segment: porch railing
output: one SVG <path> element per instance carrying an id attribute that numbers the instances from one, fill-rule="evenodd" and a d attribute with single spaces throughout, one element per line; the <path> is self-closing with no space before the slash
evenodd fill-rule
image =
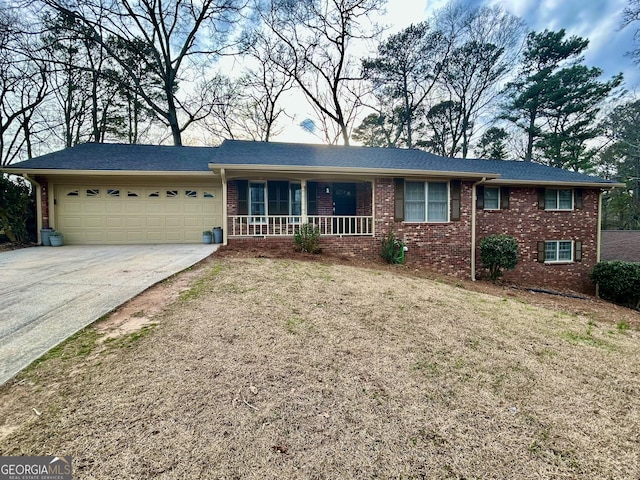
<path id="1" fill-rule="evenodd" d="M 260 216 L 236 215 L 230 217 L 230 236 L 240 237 L 247 236 L 293 236 L 302 223 L 302 216 Z M 317 226 L 321 235 L 352 236 L 373 236 L 373 216 L 308 216 L 306 222 Z"/>

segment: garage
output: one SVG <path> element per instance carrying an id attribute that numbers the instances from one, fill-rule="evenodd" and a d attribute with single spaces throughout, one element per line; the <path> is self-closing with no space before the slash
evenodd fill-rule
<path id="1" fill-rule="evenodd" d="M 53 203 L 50 197 L 50 210 L 53 210 L 54 226 L 63 233 L 66 244 L 118 244 L 197 243 L 201 242 L 203 230 L 222 225 L 222 188 L 219 180 L 212 177 L 206 180 L 188 178 L 181 181 L 174 179 L 155 182 L 134 183 L 126 182 L 119 178 L 97 179 L 91 182 L 75 183 L 67 182 L 55 185 Z"/>

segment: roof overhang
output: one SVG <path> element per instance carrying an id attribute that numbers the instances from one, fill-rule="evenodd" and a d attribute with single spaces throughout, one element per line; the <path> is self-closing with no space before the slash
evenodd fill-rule
<path id="1" fill-rule="evenodd" d="M 497 179 L 501 175 L 494 173 L 464 172 L 456 171 L 401 169 L 377 168 L 343 167 L 309 166 L 266 165 L 227 164 L 209 163 L 209 169 L 218 175 L 221 170 L 225 171 L 227 178 L 236 178 L 251 173 L 255 173 L 266 176 L 277 175 L 297 175 L 310 176 L 316 178 L 347 177 L 370 178 L 381 177 L 419 177 L 442 178 L 484 179 Z"/>
<path id="2" fill-rule="evenodd" d="M 20 169 L 15 167 L 13 168 L 4 168 L 0 169 L 4 173 L 16 175 L 21 175 L 26 174 L 30 176 L 35 176 L 39 175 L 46 176 L 115 176 L 140 176 L 152 176 L 157 177 L 161 176 L 172 177 L 180 176 L 189 177 L 211 177 L 212 171 L 146 171 L 124 170 L 82 170 L 60 169 Z"/>
<path id="3" fill-rule="evenodd" d="M 488 186 L 489 185 L 529 186 L 538 187 L 548 186 L 569 187 L 595 188 L 604 189 L 609 189 L 626 186 L 622 183 L 585 182 L 555 181 L 543 181 L 521 180 L 512 180 L 499 178 L 497 179 L 492 179 L 485 182 Z"/>

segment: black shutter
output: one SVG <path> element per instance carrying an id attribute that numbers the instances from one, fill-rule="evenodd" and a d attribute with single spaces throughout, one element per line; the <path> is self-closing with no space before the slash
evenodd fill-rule
<path id="1" fill-rule="evenodd" d="M 578 209 L 582 209 L 583 207 L 583 190 L 581 189 L 574 189 L 574 200 L 575 208 Z"/>
<path id="2" fill-rule="evenodd" d="M 453 180 L 450 182 L 451 200 L 451 221 L 459 221 L 461 216 L 460 214 L 461 206 L 461 194 L 462 180 Z"/>
<path id="3" fill-rule="evenodd" d="M 580 241 L 575 241 L 574 244 L 574 261 L 579 262 L 583 261 L 582 260 L 582 242 Z"/>
<path id="4" fill-rule="evenodd" d="M 485 187 L 480 185 L 476 187 L 476 205 L 477 209 L 484 209 L 484 195 Z"/>
<path id="5" fill-rule="evenodd" d="M 394 221 L 404 221 L 404 179 L 396 178 L 394 181 Z"/>
<path id="6" fill-rule="evenodd" d="M 538 208 L 541 209 L 545 209 L 545 189 L 543 188 L 539 188 L 537 192 L 538 200 Z"/>
<path id="7" fill-rule="evenodd" d="M 313 181 L 309 181 L 306 186 L 307 192 L 307 214 L 312 216 L 318 215 L 318 205 L 317 198 L 318 182 Z"/>
<path id="8" fill-rule="evenodd" d="M 248 215 L 248 180 L 236 180 L 237 192 L 238 196 L 237 201 L 237 205 L 238 215 Z"/>
<path id="9" fill-rule="evenodd" d="M 268 215 L 289 215 L 288 181 L 268 181 L 267 185 L 268 195 Z"/>
<path id="10" fill-rule="evenodd" d="M 508 187 L 501 187 L 500 190 L 500 208 L 503 209 L 509 209 L 510 207 L 510 188 Z"/>
<path id="11" fill-rule="evenodd" d="M 546 258 L 545 247 L 545 243 L 544 241 L 540 241 L 538 242 L 537 243 L 537 261 L 540 263 L 544 263 Z"/>

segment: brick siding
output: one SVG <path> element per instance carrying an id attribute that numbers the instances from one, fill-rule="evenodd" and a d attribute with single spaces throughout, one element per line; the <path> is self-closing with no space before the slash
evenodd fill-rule
<path id="1" fill-rule="evenodd" d="M 570 211 L 549 211 L 538 208 L 536 188 L 512 188 L 510 190 L 510 208 L 505 210 L 477 210 L 477 242 L 488 235 L 505 233 L 512 236 L 517 240 L 519 248 L 519 259 L 516 269 L 505 274 L 504 280 L 527 286 L 561 289 L 569 289 L 591 293 L 595 289 L 589 278 L 589 273 L 597 261 L 598 190 L 583 190 L 583 208 Z M 537 259 L 537 241 L 570 240 L 582 242 L 582 261 L 564 264 L 539 263 Z M 478 274 L 482 274 L 480 254 L 477 250 Z"/>
<path id="2" fill-rule="evenodd" d="M 519 248 L 519 261 L 516 269 L 505 274 L 505 281 L 526 286 L 580 291 L 590 293 L 594 290 L 588 274 L 596 262 L 597 242 L 598 190 L 583 190 L 583 208 L 570 211 L 548 211 L 537 208 L 537 188 L 511 187 L 510 192 L 510 208 L 503 210 L 477 210 L 476 239 L 478 243 L 485 236 L 503 233 L 516 237 Z M 472 182 L 462 182 L 460 213 L 460 220 L 443 223 L 419 223 L 395 221 L 394 182 L 392 178 L 377 178 L 375 182 L 375 199 L 371 200 L 371 186 L 366 183 L 358 184 L 358 215 L 368 215 L 372 207 L 375 223 L 375 235 L 371 237 L 321 237 L 321 247 L 324 252 L 351 255 L 367 259 L 379 259 L 381 242 L 391 229 L 408 248 L 405 258 L 408 265 L 425 268 L 460 278 L 471 278 L 471 252 Z M 582 242 L 582 261 L 564 264 L 546 264 L 537 262 L 537 242 L 546 240 L 570 240 Z M 252 245 L 262 245 L 268 248 L 292 248 L 291 237 L 278 238 L 233 238 L 229 241 L 236 245 L 248 242 Z M 318 186 L 318 206 L 320 215 L 331 215 L 331 195 L 325 194 L 325 189 L 333 184 L 320 182 Z M 233 216 L 237 210 L 237 195 L 233 181 L 228 184 L 228 213 Z M 476 271 L 479 279 L 486 273 L 481 267 L 480 251 L 476 250 Z"/>
<path id="3" fill-rule="evenodd" d="M 42 228 L 50 228 L 49 203 L 49 194 L 48 196 L 49 185 L 47 179 L 43 177 L 36 177 L 35 180 L 40 184 L 41 198 L 41 212 Z"/>
<path id="4" fill-rule="evenodd" d="M 610 261 L 615 260 L 631 262 L 640 262 L 640 230 L 629 230 L 625 231 L 619 230 L 602 230 L 601 261 Z"/>

